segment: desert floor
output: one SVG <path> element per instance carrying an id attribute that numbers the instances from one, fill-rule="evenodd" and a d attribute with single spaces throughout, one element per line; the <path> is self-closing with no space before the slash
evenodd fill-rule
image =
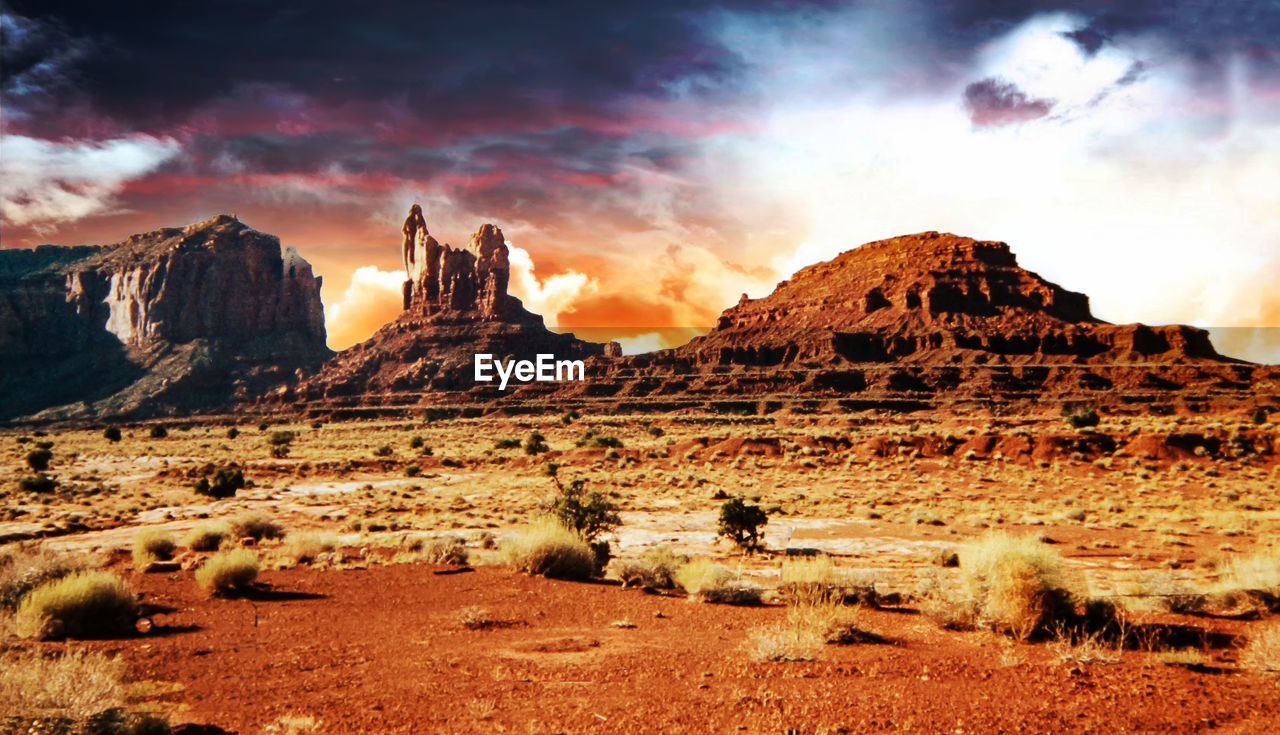
<path id="1" fill-rule="evenodd" d="M 1246 559 L 1275 559 L 1277 427 L 1241 416 L 1105 417 L 1097 427 L 1076 430 L 1058 417 L 778 416 L 592 416 L 282 423 L 226 420 L 165 423 L 166 436 L 153 436 L 152 423 L 125 427 L 120 442 L 107 441 L 101 427 L 0 433 L 5 498 L 0 534 L 4 541 L 84 554 L 123 575 L 148 605 L 150 630 L 123 639 L 38 643 L 6 634 L 6 649 L 56 651 L 67 645 L 118 653 L 127 660 L 139 707 L 240 732 L 787 732 L 1192 732 L 1280 731 L 1280 691 L 1259 641 L 1272 624 L 1267 610 L 1213 597 Z M 610 538 L 616 558 L 632 559 L 655 547 L 718 561 L 762 589 L 777 587 L 788 565 L 817 552 L 877 591 L 883 603 L 850 613 L 882 642 L 824 646 L 812 661 L 760 661 L 751 641 L 788 614 L 778 601 L 747 607 L 691 602 L 681 592 L 528 577 L 502 567 L 499 542 L 524 527 L 556 488 L 542 470 L 547 462 L 609 496 L 621 509 L 622 525 Z M 951 630 L 939 625 L 933 594 L 959 586 L 961 571 L 941 561 L 995 529 L 1033 535 L 1063 558 L 1075 589 L 1121 606 L 1128 626 L 1164 631 L 1144 645 L 1113 646 L 1098 640 L 1017 640 L 989 629 Z M 192 580 L 205 553 L 179 549 L 176 570 L 141 572 L 128 551 L 141 528 L 164 530 L 180 541 L 193 527 L 263 513 L 286 533 L 252 545 L 265 567 L 254 593 L 229 600 L 208 596 Z M 746 556 L 715 536 L 718 508 L 729 496 L 741 496 L 770 511 L 763 552 Z M 228 466 L 240 469 L 251 484 L 229 499 L 213 500 L 192 490 L 198 480 Z M 49 446 L 56 492 L 26 492 L 15 481 L 33 473 L 24 459 L 40 442 Z M 467 542 L 469 568 L 425 563 L 421 541 L 447 535 Z M 521 446 L 536 430 L 549 449 L 531 456 Z M 323 539 L 332 552 L 303 554 L 300 539 Z"/>

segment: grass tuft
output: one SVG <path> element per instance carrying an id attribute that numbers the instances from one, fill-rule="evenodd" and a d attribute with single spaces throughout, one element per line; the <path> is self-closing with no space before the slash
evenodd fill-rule
<path id="1" fill-rule="evenodd" d="M 32 590 L 45 583 L 62 578 L 72 573 L 86 569 L 89 561 L 85 556 L 75 556 L 51 550 L 45 547 L 26 544 L 17 544 L 0 550 L 0 610 L 15 611 L 23 597 Z"/>
<path id="2" fill-rule="evenodd" d="M 565 579 L 588 579 L 597 575 L 600 571 L 597 556 L 588 542 L 575 532 L 565 527 L 553 518 L 543 518 L 534 522 L 519 533 L 503 541 L 500 546 L 500 552 L 505 562 L 513 569 L 530 574 Z"/>
<path id="3" fill-rule="evenodd" d="M 118 635 L 133 632 L 138 615 L 138 605 L 135 595 L 124 580 L 110 572 L 95 570 L 76 572 L 56 580 L 44 583 L 27 594 L 18 607 L 14 617 L 14 626 L 20 636 L 31 638 L 88 638 Z"/>
<path id="4" fill-rule="evenodd" d="M 722 565 L 713 562 L 707 559 L 696 559 L 680 567 L 675 576 L 676 583 L 689 594 L 690 600 L 710 603 L 738 605 L 757 605 L 761 603 L 763 590 L 743 582 L 739 574 Z"/>
<path id="5" fill-rule="evenodd" d="M 200 524 L 194 527 L 184 539 L 185 546 L 194 551 L 216 551 L 226 538 L 231 537 L 233 532 L 231 526 L 224 522 L 210 522 Z"/>
<path id="6" fill-rule="evenodd" d="M 611 566 L 611 570 L 616 577 L 623 582 L 624 588 L 634 586 L 658 589 L 670 589 L 676 587 L 676 575 L 681 566 L 689 562 L 689 557 L 675 552 L 670 546 L 661 546 L 644 552 L 638 559 L 615 559 Z"/>
<path id="7" fill-rule="evenodd" d="M 223 596 L 228 596 L 244 592 L 249 589 L 259 573 L 259 559 L 255 553 L 247 549 L 237 549 L 218 553 L 210 557 L 196 572 L 196 580 L 199 586 L 209 594 Z"/>
<path id="8" fill-rule="evenodd" d="M 172 535 L 165 531 L 158 529 L 144 529 L 135 535 L 132 553 L 134 566 L 141 569 L 156 561 L 166 561 L 172 559 L 177 548 L 177 544 Z"/>
<path id="9" fill-rule="evenodd" d="M 421 554 L 422 561 L 433 564 L 467 565 L 469 556 L 466 547 L 463 541 L 457 537 L 448 536 L 431 539 L 424 543 Z"/>
<path id="10" fill-rule="evenodd" d="M 265 513 L 258 511 L 242 514 L 232 521 L 231 529 L 238 538 L 252 538 L 259 540 L 282 537 L 284 533 L 282 526 L 274 521 Z"/>
<path id="11" fill-rule="evenodd" d="M 1072 614 L 1070 594 L 1067 587 L 1060 556 L 1033 536 L 1016 536 L 995 531 L 960 549 L 960 569 L 977 619 L 994 629 L 1024 640 L 1035 634 L 1048 632 Z"/>

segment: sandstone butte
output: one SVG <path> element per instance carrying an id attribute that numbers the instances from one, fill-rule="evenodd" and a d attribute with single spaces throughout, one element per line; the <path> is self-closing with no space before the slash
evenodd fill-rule
<path id="1" fill-rule="evenodd" d="M 321 280 L 292 247 L 283 252 L 277 237 L 253 230 L 232 216 L 220 215 L 203 222 L 134 235 L 123 242 L 105 245 L 0 250 L 0 419 L 30 416 L 43 420 L 151 416 L 223 409 L 319 366 L 333 354 L 327 347 L 320 293 Z"/>
<path id="2" fill-rule="evenodd" d="M 224 410 L 243 404 L 320 415 L 409 415 L 427 405 L 465 413 L 550 411 L 571 408 L 647 411 L 697 410 L 738 413 L 945 409 L 994 413 L 1089 406 L 1161 414 L 1241 409 L 1278 396 L 1280 370 L 1218 355 L 1204 330 L 1186 326 L 1114 325 L 1093 317 L 1085 295 L 1064 289 L 1020 267 L 1007 244 L 929 232 L 869 243 L 797 272 L 763 299 L 743 299 L 724 311 L 709 333 L 677 348 L 623 357 L 616 343 L 598 344 L 553 331 L 509 293 L 509 251 L 500 229 L 486 223 L 462 249 L 435 241 L 418 210 L 405 222 L 403 311 L 368 340 L 335 356 L 326 348 L 319 279 L 296 251 L 226 215 L 182 228 L 161 229 L 112 245 L 0 251 L 0 419 L 122 417 Z M 489 353 L 500 359 L 532 359 L 539 353 L 586 361 L 586 381 L 572 383 L 476 384 L 474 354 Z"/>
<path id="3" fill-rule="evenodd" d="M 1089 405 L 1162 413 L 1238 408 L 1278 391 L 1280 369 L 1246 363 L 1218 355 L 1204 330 L 1186 326 L 1114 325 L 1093 317 L 1087 296 L 1061 288 L 1020 267 L 1008 245 L 929 231 L 870 243 L 801 270 L 761 300 L 744 298 L 723 313 L 710 333 L 678 348 L 623 357 L 615 344 L 598 345 L 551 333 L 508 294 L 508 251 L 499 229 L 483 225 L 464 250 L 439 245 L 413 213 L 404 228 L 411 276 L 405 285 L 403 313 L 366 342 L 339 355 L 317 375 L 280 395 L 315 412 L 394 413 L 415 405 L 451 405 L 465 412 L 551 410 L 573 407 L 644 411 L 691 410 L 752 414 L 776 410 L 827 411 L 952 409 L 1000 411 Z M 587 359 L 587 381 L 520 384 L 503 393 L 473 381 L 471 362 L 476 351 L 526 359 L 539 352 Z"/>

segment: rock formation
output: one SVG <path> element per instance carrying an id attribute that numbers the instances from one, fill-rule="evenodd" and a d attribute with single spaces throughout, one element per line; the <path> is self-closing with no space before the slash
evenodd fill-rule
<path id="1" fill-rule="evenodd" d="M 236 397 L 245 398 L 319 364 L 329 356 L 319 293 L 321 281 L 292 247 L 282 254 L 279 239 L 253 230 L 229 215 L 221 215 L 200 223 L 135 235 L 121 243 L 99 246 L 57 247 L 0 251 L 0 419 L 39 414 L 41 418 L 155 415 L 226 406 Z"/>
<path id="2" fill-rule="evenodd" d="M 1020 267 L 1007 244 L 928 232 L 863 245 L 828 261 L 802 269 L 763 299 L 743 299 L 723 313 L 710 333 L 681 347 L 598 364 L 592 384 L 565 386 L 544 399 L 593 401 L 638 408 L 706 407 L 751 412 L 790 405 L 813 410 L 879 408 L 907 410 L 949 403 L 967 403 L 999 410 L 1030 403 L 1055 411 L 1070 403 L 1146 406 L 1161 412 L 1252 401 L 1259 392 L 1277 393 L 1280 370 L 1221 357 L 1214 349 L 1205 330 L 1184 326 L 1113 325 L 1092 316 L 1086 296 L 1063 289 Z"/>
<path id="3" fill-rule="evenodd" d="M 533 359 L 540 353 L 568 360 L 619 353 L 616 344 L 604 345 L 577 340 L 572 334 L 559 334 L 546 329 L 542 317 L 526 311 L 519 299 L 507 293 L 510 273 L 509 252 L 501 230 L 492 224 L 482 225 L 462 250 L 438 243 L 428 232 L 425 224 L 411 226 L 416 214 L 412 210 L 405 224 L 408 277 L 404 284 L 404 311 L 365 342 L 342 352 L 315 375 L 291 389 L 283 389 L 271 398 L 277 401 L 310 401 L 329 406 L 364 403 L 418 403 L 426 393 L 455 392 L 460 400 L 489 400 L 510 395 L 518 388 L 514 382 L 505 393 L 492 384 L 477 383 L 474 378 L 475 354 L 487 353 L 502 359 Z"/>

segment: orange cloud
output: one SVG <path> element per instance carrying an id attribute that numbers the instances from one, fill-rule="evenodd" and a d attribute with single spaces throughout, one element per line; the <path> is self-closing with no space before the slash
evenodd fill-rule
<path id="1" fill-rule="evenodd" d="M 350 284 L 339 300 L 324 307 L 329 348 L 336 350 L 342 350 L 365 340 L 379 328 L 395 318 L 402 311 L 404 271 L 383 271 L 375 266 L 364 266 L 356 269 L 352 275 Z"/>

